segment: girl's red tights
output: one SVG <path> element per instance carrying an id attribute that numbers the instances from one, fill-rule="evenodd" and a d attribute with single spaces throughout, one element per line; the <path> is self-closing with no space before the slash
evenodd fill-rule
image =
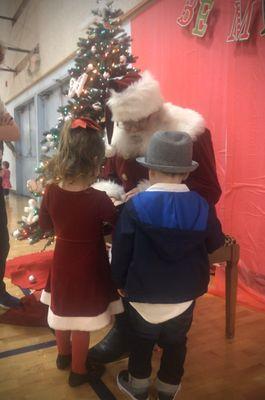
<path id="1" fill-rule="evenodd" d="M 72 371 L 76 373 L 83 374 L 87 372 L 86 365 L 85 367 L 87 356 L 90 336 L 89 332 L 81 331 L 64 331 L 56 330 L 55 332 L 57 345 L 58 349 L 58 353 L 61 355 L 67 355 L 72 354 Z"/>

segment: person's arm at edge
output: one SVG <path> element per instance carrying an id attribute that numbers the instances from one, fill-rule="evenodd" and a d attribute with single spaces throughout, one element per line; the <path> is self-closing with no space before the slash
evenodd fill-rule
<path id="1" fill-rule="evenodd" d="M 12 122 L 7 124 L 0 124 L 0 140 L 11 141 L 15 141 L 19 140 L 20 136 L 20 133 L 18 127 L 14 121 L 13 119 Z"/>

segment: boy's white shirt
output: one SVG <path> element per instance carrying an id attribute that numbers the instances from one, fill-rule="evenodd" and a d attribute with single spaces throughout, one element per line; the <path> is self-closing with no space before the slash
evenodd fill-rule
<path id="1" fill-rule="evenodd" d="M 178 316 L 188 309 L 193 302 L 193 300 L 174 304 L 153 304 L 147 303 L 129 302 L 132 306 L 147 322 L 155 324 L 161 323 Z M 185 184 L 163 183 L 156 183 L 148 188 L 146 191 L 154 191 L 177 192 L 185 192 L 190 190 Z"/>

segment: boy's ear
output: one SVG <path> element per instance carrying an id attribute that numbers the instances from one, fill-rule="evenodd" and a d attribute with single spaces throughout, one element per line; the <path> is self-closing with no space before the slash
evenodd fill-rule
<path id="1" fill-rule="evenodd" d="M 157 176 L 158 172 L 156 170 L 152 169 L 148 169 L 149 177 L 150 181 L 151 179 L 155 179 Z"/>
<path id="2" fill-rule="evenodd" d="M 154 175 L 154 170 L 150 169 L 148 169 L 149 178 L 152 178 Z"/>

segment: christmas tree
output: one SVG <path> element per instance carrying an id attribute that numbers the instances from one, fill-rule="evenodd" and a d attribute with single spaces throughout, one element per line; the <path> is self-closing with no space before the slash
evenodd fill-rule
<path id="1" fill-rule="evenodd" d="M 109 82 L 114 79 L 118 79 L 130 72 L 139 71 L 131 65 L 137 60 L 130 52 L 131 37 L 127 34 L 121 26 L 121 17 L 123 13 L 120 9 L 113 9 L 111 0 L 102 7 L 92 11 L 96 19 L 89 27 L 87 31 L 87 38 L 79 38 L 75 61 L 75 66 L 69 70 L 70 81 L 68 95 L 70 99 L 67 105 L 59 109 L 60 116 L 58 120 L 58 125 L 49 131 L 43 134 L 43 139 L 41 143 L 42 155 L 40 163 L 35 170 L 38 178 L 28 181 L 27 186 L 34 198 L 39 198 L 43 195 L 45 187 L 50 178 L 49 171 L 49 163 L 57 148 L 60 135 L 60 130 L 65 120 L 89 115 L 93 119 L 104 129 L 106 124 L 106 104 L 109 94 Z M 34 244 L 44 237 L 38 225 L 38 206 L 35 199 L 30 199 L 28 207 L 25 207 L 26 216 L 19 221 L 17 229 L 13 232 L 13 236 L 19 240 L 28 239 L 30 244 Z M 53 241 L 52 232 L 47 235 L 48 239 L 47 245 Z"/>

